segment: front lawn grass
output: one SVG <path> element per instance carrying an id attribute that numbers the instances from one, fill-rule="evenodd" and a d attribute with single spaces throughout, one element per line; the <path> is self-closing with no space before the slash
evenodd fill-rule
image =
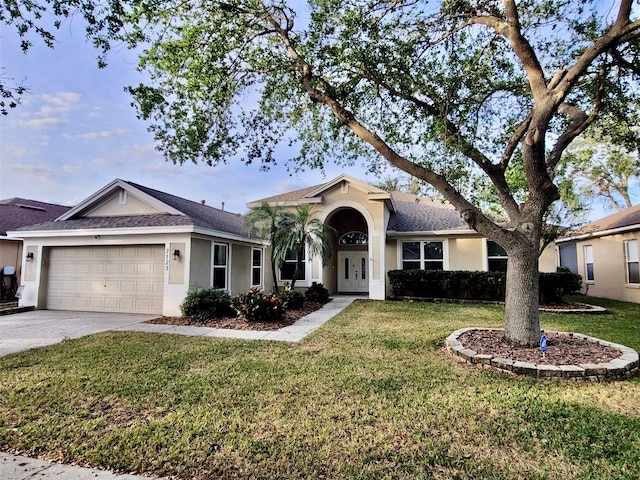
<path id="1" fill-rule="evenodd" d="M 452 360 L 442 349 L 443 339 L 453 330 L 467 326 L 502 326 L 502 307 L 358 301 L 301 343 L 292 344 L 137 333 L 106 333 L 0 358 L 0 449 L 101 468 L 179 478 L 301 478 L 384 478 L 625 479 L 640 478 L 640 379 L 606 384 L 538 382 L 470 368 Z M 598 300 L 612 311 L 604 316 L 543 314 L 543 329 L 582 332 L 640 349 L 640 307 L 627 303 Z"/>

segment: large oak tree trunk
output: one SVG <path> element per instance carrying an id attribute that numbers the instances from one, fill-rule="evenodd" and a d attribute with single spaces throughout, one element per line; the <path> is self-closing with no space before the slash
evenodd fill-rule
<path id="1" fill-rule="evenodd" d="M 526 346 L 534 346 L 539 343 L 541 332 L 539 318 L 539 275 L 538 252 L 531 248 L 518 249 L 517 253 L 508 252 L 509 256 L 507 267 L 505 309 L 505 340 L 512 344 Z"/>

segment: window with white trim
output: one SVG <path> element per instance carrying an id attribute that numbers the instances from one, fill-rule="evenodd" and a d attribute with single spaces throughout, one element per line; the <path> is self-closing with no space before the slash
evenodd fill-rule
<path id="1" fill-rule="evenodd" d="M 593 252 L 592 245 L 585 245 L 583 248 L 585 267 L 585 277 L 586 281 L 594 281 L 595 277 L 594 276 L 594 267 Z"/>
<path id="2" fill-rule="evenodd" d="M 252 286 L 262 286 L 263 256 L 263 250 L 255 247 L 252 251 Z"/>
<path id="3" fill-rule="evenodd" d="M 625 257 L 627 277 L 627 284 L 640 284 L 640 264 L 638 246 L 638 240 L 634 239 L 624 241 L 625 251 Z"/>
<path id="4" fill-rule="evenodd" d="M 224 244 L 218 244 L 214 244 L 213 267 L 213 279 L 212 286 L 217 289 L 227 289 L 228 255 L 228 245 Z"/>
<path id="5" fill-rule="evenodd" d="M 289 281 L 293 280 L 294 275 L 296 267 L 296 249 L 292 249 L 287 252 L 285 259 L 280 269 L 280 281 Z M 296 280 L 306 280 L 306 253 L 304 249 L 302 253 L 301 265 L 301 269 Z"/>
<path id="6" fill-rule="evenodd" d="M 508 260 L 508 256 L 506 251 L 499 245 L 495 242 L 487 240 L 487 266 L 489 272 L 498 271 L 506 272 L 507 268 Z"/>
<path id="7" fill-rule="evenodd" d="M 410 242 L 402 242 L 402 270 L 418 269 L 431 270 L 444 270 L 444 246 L 442 241 L 412 241 Z"/>

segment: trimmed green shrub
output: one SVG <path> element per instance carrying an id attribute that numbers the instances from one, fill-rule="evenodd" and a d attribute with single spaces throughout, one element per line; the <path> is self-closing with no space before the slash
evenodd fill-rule
<path id="1" fill-rule="evenodd" d="M 283 301 L 277 294 L 273 293 L 265 294 L 256 287 L 244 293 L 239 294 L 233 298 L 233 305 L 238 315 L 243 317 L 252 322 L 274 322 L 280 320 L 284 313 Z"/>
<path id="2" fill-rule="evenodd" d="M 504 272 L 456 271 L 430 270 L 393 270 L 388 272 L 390 282 L 396 297 L 404 296 L 426 298 L 442 298 L 468 300 L 499 301 L 504 301 L 506 288 L 506 276 Z M 581 287 L 581 277 L 570 272 L 540 273 L 540 303 L 560 303 L 563 294 L 578 291 Z"/>
<path id="3" fill-rule="evenodd" d="M 308 287 L 305 293 L 305 298 L 307 301 L 318 302 L 323 304 L 329 302 L 329 291 L 324 287 L 322 283 L 312 282 L 312 286 Z"/>
<path id="4" fill-rule="evenodd" d="M 201 289 L 191 286 L 187 295 L 180 306 L 183 317 L 195 322 L 203 322 L 210 319 L 232 315 L 236 314 L 231 306 L 232 301 L 230 295 L 226 292 L 222 290 L 211 288 Z"/>
<path id="5" fill-rule="evenodd" d="M 302 293 L 285 287 L 286 289 L 276 294 L 282 301 L 284 310 L 298 309 L 302 307 L 304 303 L 305 299 Z"/>
<path id="6" fill-rule="evenodd" d="M 569 271 L 559 270 L 554 273 L 541 273 L 539 283 L 540 304 L 552 304 L 561 302 L 563 295 L 578 292 L 582 287 L 582 277 Z"/>
<path id="7" fill-rule="evenodd" d="M 503 301 L 505 293 L 505 272 L 457 271 L 429 270 L 419 270 L 393 270 L 388 273 L 395 297 L 405 296 L 431 298 L 444 298 L 474 300 Z"/>

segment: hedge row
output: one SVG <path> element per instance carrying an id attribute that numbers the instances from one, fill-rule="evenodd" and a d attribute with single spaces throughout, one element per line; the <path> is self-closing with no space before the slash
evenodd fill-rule
<path id="1" fill-rule="evenodd" d="M 492 301 L 504 301 L 505 297 L 506 276 L 504 272 L 458 271 L 428 270 L 390 270 L 388 274 L 395 297 L 409 296 L 413 297 Z M 559 302 L 564 294 L 579 291 L 582 281 L 581 276 L 565 271 L 553 273 L 540 273 L 540 303 L 551 304 Z"/>

